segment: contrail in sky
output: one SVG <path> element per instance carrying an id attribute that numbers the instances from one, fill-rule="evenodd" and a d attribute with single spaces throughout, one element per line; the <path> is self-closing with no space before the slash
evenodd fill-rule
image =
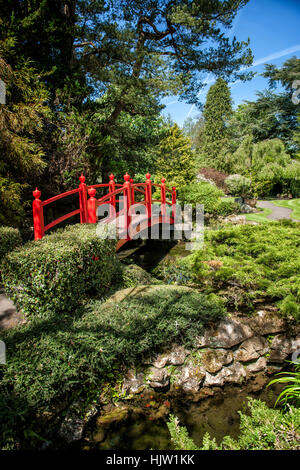
<path id="1" fill-rule="evenodd" d="M 252 64 L 251 66 L 242 68 L 241 71 L 250 70 L 248 69 L 254 68 L 258 66 L 272 61 L 283 57 L 297 52 L 300 51 L 300 44 L 288 48 L 280 51 L 278 51 L 263 58 L 259 59 Z M 206 85 L 211 84 L 215 82 L 215 80 L 208 80 L 208 82 L 206 78 L 205 83 Z M 187 116 L 187 118 L 188 118 L 194 109 L 195 105 L 192 105 L 192 106 Z M 231 85 L 239 84 L 240 80 L 236 80 L 238 81 L 232 83 Z M 198 97 L 202 94 L 204 90 L 200 90 L 202 91 L 197 95 Z"/>

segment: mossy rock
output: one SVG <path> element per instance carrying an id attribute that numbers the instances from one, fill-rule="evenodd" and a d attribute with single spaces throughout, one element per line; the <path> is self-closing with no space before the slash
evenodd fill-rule
<path id="1" fill-rule="evenodd" d="M 132 287 L 141 285 L 145 285 L 158 284 L 159 282 L 146 271 L 142 268 L 134 264 L 130 264 L 122 268 L 122 282 L 124 287 Z"/>
<path id="2" fill-rule="evenodd" d="M 118 303 L 133 297 L 150 296 L 155 297 L 165 291 L 171 293 L 176 296 L 177 293 L 180 298 L 183 294 L 190 293 L 197 293 L 194 289 L 185 286 L 169 285 L 140 285 L 126 288 L 118 291 L 111 296 L 106 302 L 107 304 L 114 303 Z"/>

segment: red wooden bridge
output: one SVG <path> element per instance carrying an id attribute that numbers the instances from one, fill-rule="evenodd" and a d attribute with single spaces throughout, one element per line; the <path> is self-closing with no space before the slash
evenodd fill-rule
<path id="1" fill-rule="evenodd" d="M 80 183 L 78 188 L 60 194 L 44 201 L 40 199 L 41 193 L 37 188 L 33 193 L 34 198 L 33 205 L 34 239 L 37 240 L 42 239 L 47 231 L 62 222 L 76 215 L 80 215 L 80 224 L 89 223 L 94 224 L 98 222 L 97 210 L 100 206 L 104 205 L 109 208 L 109 216 L 102 221 L 106 224 L 122 217 L 123 222 L 116 248 L 117 251 L 124 243 L 134 238 L 130 230 L 132 214 L 132 209 L 137 209 L 141 206 L 145 206 L 145 215 L 140 221 L 134 232 L 140 232 L 154 225 L 167 222 L 174 225 L 176 205 L 176 188 L 168 189 L 165 184 L 165 179 L 161 179 L 161 184 L 155 184 L 151 182 L 151 175 L 147 173 L 145 183 L 135 183 L 126 172 L 124 176 L 124 184 L 116 184 L 113 173 L 109 177 L 110 181 L 106 184 L 98 184 L 87 186 L 85 183 L 85 176 L 81 175 L 79 179 Z M 79 194 L 79 208 L 58 218 L 44 226 L 44 208 L 50 204 L 74 194 Z M 160 210 L 158 216 L 156 211 L 152 214 L 152 203 L 160 203 Z M 108 193 L 99 198 L 95 197 L 99 188 Z M 160 192 L 160 199 L 152 199 L 153 189 Z M 171 206 L 171 217 L 167 216 L 167 206 Z M 168 194 L 170 200 L 166 199 Z"/>

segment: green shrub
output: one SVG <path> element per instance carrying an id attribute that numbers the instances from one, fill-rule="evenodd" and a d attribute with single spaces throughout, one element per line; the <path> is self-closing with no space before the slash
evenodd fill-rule
<path id="1" fill-rule="evenodd" d="M 83 398 L 94 389 L 100 395 L 103 382 L 115 377 L 116 371 L 121 371 L 123 365 L 140 364 L 141 355 L 173 340 L 187 345 L 191 344 L 207 322 L 220 318 L 226 313 L 223 304 L 215 295 L 204 295 L 190 289 L 179 287 L 151 286 L 133 295 L 127 294 L 121 299 L 105 302 L 97 300 L 74 311 L 72 315 L 64 316 L 55 311 L 47 319 L 33 318 L 25 324 L 4 332 L 1 337 L 6 343 L 8 358 L 6 366 L 0 367 L 0 444 L 2 438 L 2 447 L 10 439 L 20 439 L 24 441 L 24 428 L 32 429 L 46 439 L 49 426 L 42 425 L 40 420 L 34 421 L 37 410 L 40 415 L 64 398 L 80 393 Z"/>
<path id="2" fill-rule="evenodd" d="M 247 197 L 252 195 L 251 186 L 251 180 L 248 178 L 244 176 L 237 174 L 233 174 L 235 175 L 231 175 L 227 178 L 226 178 L 225 182 L 228 188 L 229 193 L 235 196 Z"/>
<path id="3" fill-rule="evenodd" d="M 222 292 L 228 303 L 233 303 L 237 307 L 243 306 L 249 308 L 253 307 L 256 299 L 264 299 L 264 301 L 278 301 L 278 308 L 284 317 L 300 320 L 300 293 L 299 224 L 288 221 L 274 222 L 257 226 L 229 226 L 220 230 L 205 232 L 205 240 L 204 247 L 181 261 L 186 264 L 194 275 L 194 280 L 209 291 Z"/>
<path id="4" fill-rule="evenodd" d="M 4 286 L 8 295 L 25 314 L 45 315 L 47 311 L 56 309 L 62 312 L 71 312 L 85 293 L 90 292 L 101 294 L 109 287 L 116 270 L 117 263 L 115 255 L 115 240 L 103 240 L 96 236 L 96 228 L 92 225 L 83 225 L 79 224 L 62 229 L 35 242 L 30 242 L 8 254 L 4 259 L 1 267 Z"/>
<path id="5" fill-rule="evenodd" d="M 215 439 L 210 437 L 207 432 L 203 439 L 202 447 L 197 447 L 189 436 L 185 427 L 179 427 L 178 419 L 171 415 L 168 425 L 172 440 L 177 450 L 300 450 L 300 435 L 299 431 L 300 413 L 300 408 L 290 407 L 287 412 L 271 409 L 262 401 L 248 398 L 248 404 L 251 413 L 250 417 L 242 412 L 239 412 L 241 420 L 240 429 L 240 436 L 236 440 L 228 436 L 218 445 Z"/>
<path id="6" fill-rule="evenodd" d="M 178 195 L 178 198 L 182 204 L 191 204 L 194 208 L 198 204 L 203 204 L 205 213 L 209 213 L 211 214 L 215 212 L 217 208 L 220 201 L 219 198 L 225 195 L 224 194 L 223 191 L 216 187 L 214 184 L 202 182 L 203 183 L 195 183 L 187 185 L 181 188 Z"/>
<path id="7" fill-rule="evenodd" d="M 22 241 L 21 236 L 19 230 L 11 227 L 1 226 L 0 227 L 0 262 L 6 254 L 13 250 L 22 244 Z"/>
<path id="8" fill-rule="evenodd" d="M 289 404 L 293 404 L 299 408 L 300 406 L 300 363 L 296 362 L 290 362 L 294 367 L 294 371 L 288 372 L 280 372 L 279 374 L 275 374 L 279 377 L 269 382 L 268 386 L 275 384 L 281 383 L 282 384 L 286 384 L 284 390 L 280 394 L 276 402 L 276 403 L 282 403 L 285 405 Z"/>
<path id="9" fill-rule="evenodd" d="M 216 203 L 215 213 L 218 215 L 223 216 L 227 216 L 240 213 L 240 208 L 239 204 L 235 203 L 234 201 L 226 200 L 218 200 L 217 205 Z"/>
<path id="10" fill-rule="evenodd" d="M 140 285 L 146 285 L 157 284 L 158 281 L 153 277 L 146 271 L 137 265 L 131 264 L 126 266 L 122 267 L 122 285 L 125 287 L 132 287 Z"/>

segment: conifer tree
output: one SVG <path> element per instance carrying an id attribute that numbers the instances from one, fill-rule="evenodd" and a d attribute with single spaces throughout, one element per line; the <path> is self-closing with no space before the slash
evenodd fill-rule
<path id="1" fill-rule="evenodd" d="M 160 183 L 162 178 L 166 178 L 166 185 L 170 188 L 174 185 L 177 189 L 191 182 L 195 177 L 195 158 L 194 153 L 191 147 L 191 142 L 190 138 L 185 136 L 182 130 L 178 126 L 176 123 L 170 129 L 168 134 L 162 141 L 160 145 L 160 155 L 156 164 L 156 182 Z"/>
<path id="2" fill-rule="evenodd" d="M 205 121 L 205 125 L 203 135 L 202 157 L 206 165 L 215 168 L 219 170 L 223 170 L 222 159 L 222 153 L 228 142 L 228 132 L 227 123 L 232 113 L 232 101 L 229 86 L 222 78 L 219 78 L 214 85 L 213 84 L 208 92 L 203 114 Z"/>

